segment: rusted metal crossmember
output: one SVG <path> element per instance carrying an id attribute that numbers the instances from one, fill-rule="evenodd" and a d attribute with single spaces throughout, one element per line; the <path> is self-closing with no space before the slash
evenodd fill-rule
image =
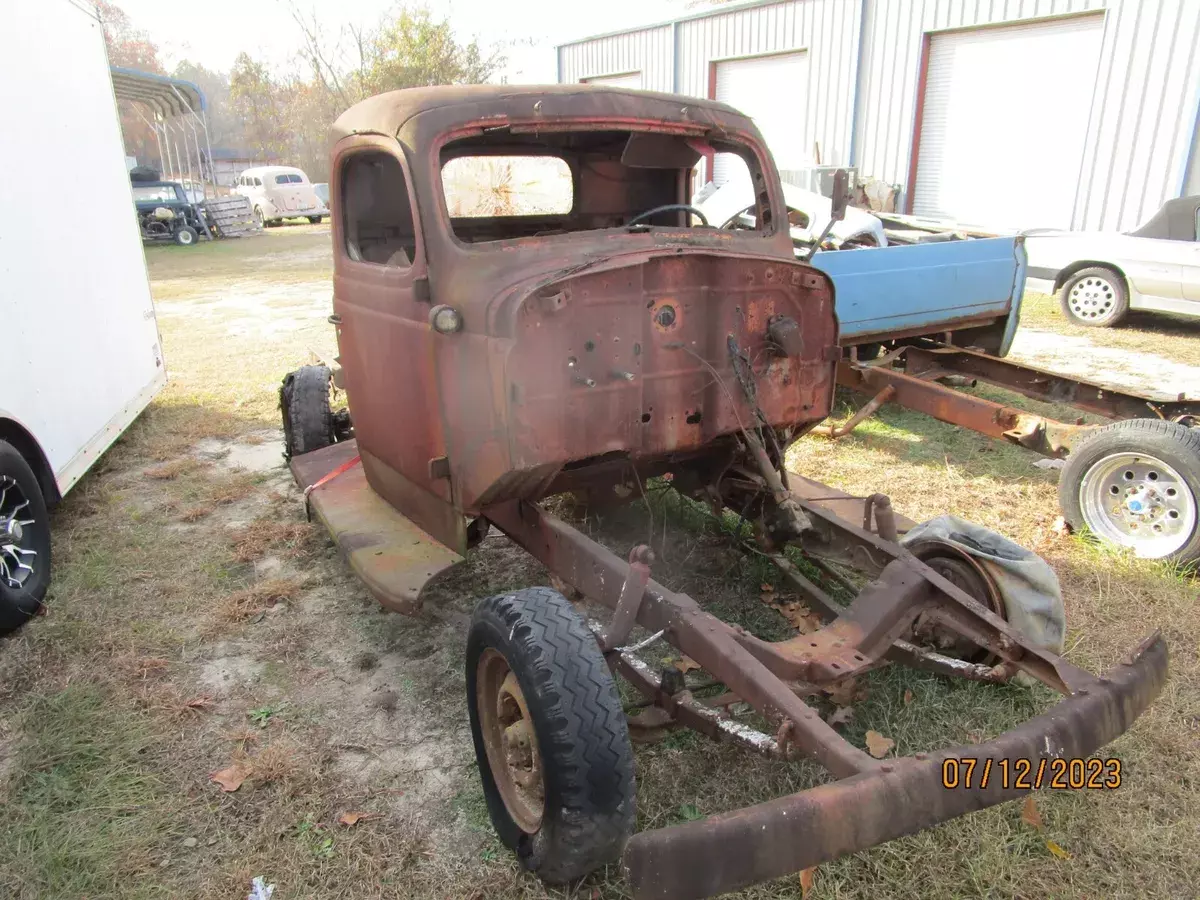
<path id="1" fill-rule="evenodd" d="M 775 757 L 809 756 L 844 781 L 686 826 L 637 834 L 630 842 L 623 859 L 637 897 L 686 898 L 710 896 L 791 872 L 1007 799 L 1018 792 L 942 789 L 939 761 L 954 751 L 881 763 L 839 735 L 803 698 L 890 659 L 970 678 L 998 682 L 1022 670 L 1068 697 L 1050 713 L 969 752 L 1003 758 L 1086 755 L 1124 731 L 1160 690 L 1166 671 L 1166 644 L 1155 634 L 1110 678 L 1099 678 L 1032 644 L 1000 617 L 896 542 L 842 518 L 821 505 L 792 495 L 813 524 L 799 542 L 803 548 L 832 557 L 858 549 L 874 564 L 873 577 L 848 607 L 835 603 L 791 565 L 782 553 L 771 554 L 789 582 L 832 620 L 818 631 L 775 643 L 762 640 L 705 612 L 691 597 L 671 591 L 649 577 L 650 556 L 639 546 L 627 562 L 530 501 L 511 501 L 487 508 L 483 515 L 569 585 L 616 612 L 601 640 L 611 664 L 652 702 L 684 724 L 718 739 L 733 740 Z M 630 633 L 630 618 L 693 659 L 720 684 L 766 719 L 774 735 L 743 727 L 694 700 L 678 678 L 660 676 L 619 646 Z M 994 666 L 943 657 L 908 642 L 916 620 L 924 614 L 998 659 Z"/>
<path id="2" fill-rule="evenodd" d="M 874 411 L 885 402 L 892 402 L 948 423 L 962 426 L 994 438 L 1009 440 L 1048 456 L 1065 456 L 1081 433 L 1091 430 L 1094 426 L 1068 424 L 956 390 L 938 383 L 933 378 L 950 373 L 943 369 L 924 371 L 918 376 L 884 366 L 866 366 L 843 360 L 838 363 L 837 383 L 874 398 L 868 404 Z M 844 427 L 826 432 L 835 437 L 848 433 L 852 426 L 848 423 Z M 860 423 L 865 416 L 856 417 Z"/>
<path id="3" fill-rule="evenodd" d="M 1095 414 L 1116 419 L 1155 417 L 1173 421 L 1200 415 L 1200 400 L 1180 396 L 1143 396 L 964 349 L 938 346 L 902 346 L 875 363 L 863 364 L 845 358 L 838 363 L 837 383 L 872 397 L 846 424 L 817 426 L 813 432 L 833 437 L 844 436 L 889 401 L 998 439 L 1005 439 L 1051 457 L 1063 457 L 1081 437 L 1098 426 L 1062 422 L 952 389 L 937 382 L 952 379 L 978 379 L 1044 402 L 1065 403 Z M 904 369 L 892 368 L 897 361 Z"/>
<path id="4" fill-rule="evenodd" d="M 988 742 L 903 758 L 877 766 L 874 770 L 750 807 L 688 823 L 635 834 L 628 843 L 621 862 L 638 900 L 689 900 L 721 894 L 784 875 L 915 832 L 947 820 L 1021 796 L 1028 791 L 1006 787 L 996 778 L 985 788 L 947 789 L 942 781 L 943 762 L 948 759 L 978 759 L 976 770 L 982 772 L 989 759 L 999 772 L 998 760 L 1042 759 L 1087 757 L 1125 731 L 1158 694 L 1166 678 L 1168 654 L 1165 641 L 1155 632 L 1125 661 L 1088 688 L 1084 687 L 1043 714 Z"/>

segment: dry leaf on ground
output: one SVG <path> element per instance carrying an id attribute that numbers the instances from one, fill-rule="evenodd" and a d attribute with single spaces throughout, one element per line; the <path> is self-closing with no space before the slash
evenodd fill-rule
<path id="1" fill-rule="evenodd" d="M 799 873 L 799 877 L 802 894 L 802 900 L 808 897 L 813 886 L 816 868 L 817 867 L 813 866 L 804 869 Z"/>
<path id="2" fill-rule="evenodd" d="M 1045 843 L 1048 850 L 1057 858 L 1066 860 L 1071 858 L 1071 854 L 1053 841 L 1047 840 Z"/>
<path id="3" fill-rule="evenodd" d="M 348 827 L 352 827 L 362 821 L 367 821 L 371 819 L 378 818 L 378 814 L 373 814 L 361 812 L 345 812 L 338 817 L 337 822 Z"/>
<path id="4" fill-rule="evenodd" d="M 856 678 L 852 677 L 848 677 L 834 684 L 829 688 L 826 689 L 832 702 L 839 706 L 846 706 L 851 704 L 856 698 L 856 689 L 857 685 Z"/>
<path id="5" fill-rule="evenodd" d="M 914 698 L 914 693 L 910 690 L 905 690 L 903 697 L 903 701 L 905 705 L 911 704 Z"/>
<path id="6" fill-rule="evenodd" d="M 673 663 L 674 667 L 680 672 L 685 674 L 690 671 L 700 669 L 700 665 L 690 658 L 685 656 Z"/>
<path id="7" fill-rule="evenodd" d="M 250 767 L 242 763 L 236 763 L 227 768 L 213 773 L 209 778 L 219 785 L 224 792 L 233 792 L 239 789 L 250 773 Z"/>
<path id="8" fill-rule="evenodd" d="M 1039 809 L 1037 808 L 1034 796 L 1031 794 L 1026 797 L 1023 805 L 1021 815 L 1022 821 L 1039 831 L 1043 830 L 1043 821 Z"/>
<path id="9" fill-rule="evenodd" d="M 889 751 L 893 748 L 895 743 L 893 739 L 886 737 L 880 733 L 872 730 L 868 730 L 865 736 L 868 752 L 875 758 L 880 759 L 886 756 Z"/>

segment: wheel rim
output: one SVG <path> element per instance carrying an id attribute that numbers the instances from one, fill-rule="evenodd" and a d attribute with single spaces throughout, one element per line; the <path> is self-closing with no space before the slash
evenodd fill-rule
<path id="1" fill-rule="evenodd" d="M 477 666 L 477 700 L 481 731 L 491 772 L 509 815 L 521 830 L 529 834 L 536 833 L 543 818 L 545 789 L 536 733 L 520 685 L 503 655 L 490 647 L 481 656 Z"/>
<path id="2" fill-rule="evenodd" d="M 1115 310 L 1117 299 L 1116 289 L 1108 279 L 1098 276 L 1088 276 L 1077 281 L 1071 288 L 1068 295 L 1068 304 L 1071 311 L 1077 318 L 1088 321 L 1101 321 L 1110 317 Z"/>
<path id="3" fill-rule="evenodd" d="M 35 521 L 29 514 L 30 501 L 13 478 L 8 476 L 0 476 L 0 582 L 11 588 L 19 589 L 34 576 L 38 553 L 32 548 Z"/>
<path id="4" fill-rule="evenodd" d="M 186 245 L 192 243 L 193 237 L 191 233 L 186 231 L 180 231 L 180 243 Z"/>
<path id="5" fill-rule="evenodd" d="M 1099 460 L 1085 474 L 1080 485 L 1080 502 L 1085 523 L 1092 532 L 1114 543 L 1134 549 L 1137 555 L 1144 558 L 1162 558 L 1179 550 L 1190 538 L 1197 521 L 1197 500 L 1187 483 L 1173 467 L 1152 456 L 1133 453 L 1116 453 Z"/>

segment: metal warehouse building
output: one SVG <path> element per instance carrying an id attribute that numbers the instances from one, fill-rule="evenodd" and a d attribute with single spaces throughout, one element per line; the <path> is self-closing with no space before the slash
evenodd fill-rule
<path id="1" fill-rule="evenodd" d="M 1146 220 L 1165 199 L 1200 191 L 1200 0 L 761 0 L 711 9 L 659 25 L 594 37 L 558 46 L 558 81 L 604 83 L 724 100 L 755 118 L 782 170 L 800 170 L 816 164 L 856 166 L 860 174 L 899 186 L 901 211 L 1004 228 L 1129 229 Z"/>

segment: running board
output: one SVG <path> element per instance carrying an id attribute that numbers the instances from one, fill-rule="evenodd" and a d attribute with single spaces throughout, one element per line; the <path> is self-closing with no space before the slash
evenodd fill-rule
<path id="1" fill-rule="evenodd" d="M 462 557 L 432 537 L 380 497 L 369 485 L 358 457 L 357 441 L 350 440 L 294 457 L 289 465 L 298 486 L 307 492 L 311 514 L 325 526 L 355 572 L 382 605 L 397 612 L 414 615 L 421 608 L 421 592 L 426 583 L 441 572 L 462 561 Z"/>

